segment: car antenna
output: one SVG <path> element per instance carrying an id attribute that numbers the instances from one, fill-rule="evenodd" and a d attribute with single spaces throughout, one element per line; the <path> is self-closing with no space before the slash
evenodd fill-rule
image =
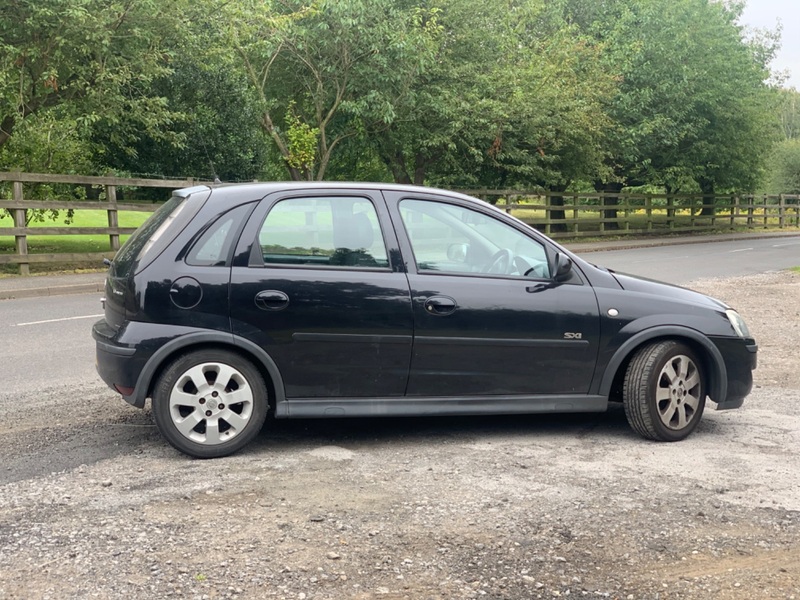
<path id="1" fill-rule="evenodd" d="M 216 172 L 215 166 L 209 155 L 207 148 L 202 136 L 198 136 L 200 140 L 202 145 L 208 161 L 211 168 L 211 172 L 213 176 L 213 184 L 217 185 L 222 183 L 218 176 Z"/>

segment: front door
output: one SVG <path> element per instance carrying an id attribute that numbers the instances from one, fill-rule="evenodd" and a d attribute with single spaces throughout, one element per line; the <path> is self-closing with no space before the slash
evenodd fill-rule
<path id="1" fill-rule="evenodd" d="M 557 283 L 551 273 L 552 250 L 531 231 L 487 207 L 486 212 L 460 205 L 456 201 L 391 192 L 386 194 L 405 257 L 414 257 L 408 262 L 415 330 L 408 396 L 561 395 L 587 394 L 597 355 L 599 336 L 598 305 L 592 288 L 576 272 L 570 281 Z"/>
<path id="2" fill-rule="evenodd" d="M 247 265 L 233 266 L 231 278 L 231 319 L 233 332 L 258 344 L 273 358 L 282 376 L 287 398 L 350 397 L 388 397 L 404 395 L 410 359 L 413 323 L 407 278 L 398 265 L 393 265 L 390 256 L 399 254 L 382 197 L 377 192 L 365 191 L 277 194 L 264 199 L 243 232 L 237 253 L 249 253 Z"/>

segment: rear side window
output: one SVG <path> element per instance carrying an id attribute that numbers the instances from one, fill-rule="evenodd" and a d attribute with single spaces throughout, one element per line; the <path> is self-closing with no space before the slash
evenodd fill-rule
<path id="1" fill-rule="evenodd" d="M 186 197 L 174 195 L 154 212 L 131 236 L 122 247 L 113 260 L 115 277 L 126 277 L 134 271 L 138 272 L 159 255 L 200 209 L 210 194 L 199 192 Z"/>
<path id="2" fill-rule="evenodd" d="M 168 201 L 157 209 L 131 236 L 121 248 L 114 259 L 115 270 L 117 276 L 125 276 L 129 274 L 133 266 L 149 241 L 161 227 L 171 221 L 171 217 L 182 204 L 185 198 L 173 195 Z"/>
<path id="3" fill-rule="evenodd" d="M 251 205 L 242 205 L 222 215 L 206 229 L 188 253 L 186 260 L 188 264 L 195 266 L 225 266 L 227 262 L 237 231 L 242 220 L 250 210 Z"/>
<path id="4" fill-rule="evenodd" d="M 259 234 L 259 239 L 264 265 L 285 265 L 360 268 L 388 268 L 389 264 L 387 251 L 375 208 L 368 199 L 355 197 L 314 197 L 288 199 L 277 202 L 266 217 Z"/>

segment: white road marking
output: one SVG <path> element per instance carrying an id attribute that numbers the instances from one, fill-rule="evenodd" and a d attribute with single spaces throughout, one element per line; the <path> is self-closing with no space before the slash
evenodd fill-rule
<path id="1" fill-rule="evenodd" d="M 632 264 L 646 263 L 662 261 L 665 259 L 662 257 L 653 257 L 655 258 L 639 260 L 631 261 L 629 262 Z M 675 260 L 686 259 L 691 258 L 690 254 L 684 256 L 670 257 L 670 260 Z"/>
<path id="2" fill-rule="evenodd" d="M 755 249 L 753 248 L 744 248 L 742 249 L 730 250 L 729 253 L 733 253 L 745 251 L 750 251 Z"/>
<path id="3" fill-rule="evenodd" d="M 52 323 L 66 321 L 85 319 L 92 318 L 99 318 L 105 316 L 102 314 L 96 314 L 94 315 L 90 315 L 69 317 L 56 319 L 43 320 L 39 321 L 19 323 L 12 325 L 17 327 L 35 325 Z"/>

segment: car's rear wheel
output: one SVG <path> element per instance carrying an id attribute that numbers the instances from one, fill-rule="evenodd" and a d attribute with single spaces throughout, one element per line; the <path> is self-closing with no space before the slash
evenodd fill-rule
<path id="1" fill-rule="evenodd" d="M 623 401 L 625 413 L 631 427 L 645 438 L 663 441 L 677 441 L 685 438 L 695 429 L 701 419 L 705 404 L 705 379 L 701 363 L 691 348 L 675 340 L 666 340 L 647 345 L 638 350 L 630 362 L 625 375 L 623 387 Z"/>
<path id="2" fill-rule="evenodd" d="M 196 351 L 180 356 L 167 366 L 156 383 L 153 394 L 153 412 L 156 424 L 164 438 L 175 448 L 191 456 L 199 458 L 215 458 L 229 455 L 241 449 L 258 434 L 266 418 L 268 403 L 266 386 L 260 373 L 250 362 L 233 352 L 209 349 Z"/>

